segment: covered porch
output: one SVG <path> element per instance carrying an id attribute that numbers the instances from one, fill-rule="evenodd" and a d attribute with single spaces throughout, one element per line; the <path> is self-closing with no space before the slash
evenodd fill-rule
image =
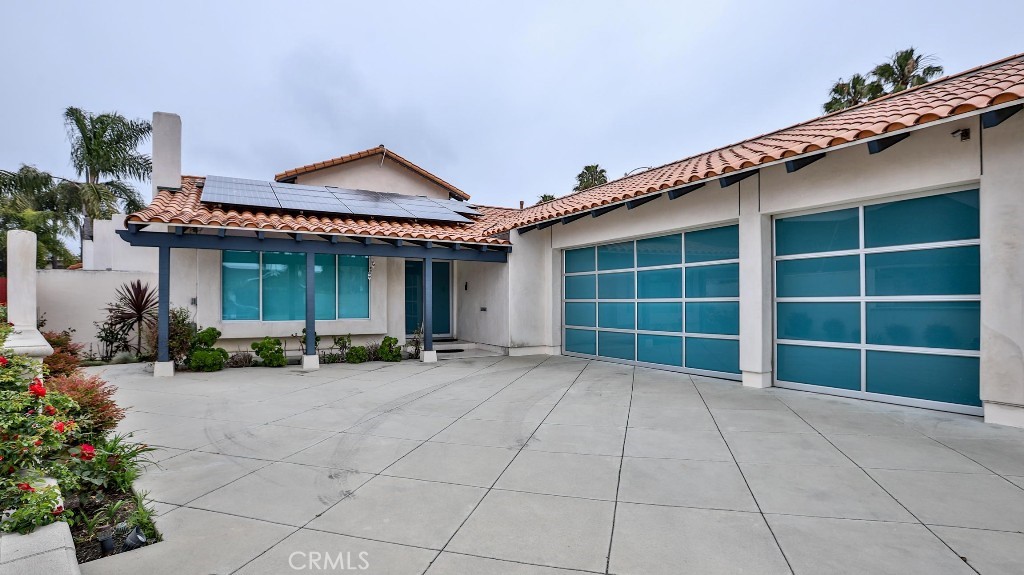
<path id="1" fill-rule="evenodd" d="M 158 376 L 174 375 L 168 346 L 172 292 L 171 276 L 179 277 L 172 267 L 172 250 L 216 251 L 219 262 L 224 262 L 223 252 L 259 254 L 259 262 L 265 254 L 289 254 L 290 258 L 304 260 L 304 269 L 298 269 L 298 282 L 285 295 L 277 294 L 273 298 L 287 297 L 298 312 L 294 319 L 301 319 L 305 334 L 302 363 L 304 369 L 312 370 L 320 367 L 316 347 L 317 325 L 324 317 L 323 301 L 318 306 L 317 275 L 318 261 L 325 256 L 349 256 L 403 260 L 407 263 L 416 262 L 419 273 L 408 279 L 417 283 L 415 292 L 421 299 L 416 321 L 422 328 L 423 362 L 436 362 L 434 306 L 424 302 L 434 302 L 435 276 L 438 262 L 470 262 L 488 264 L 506 264 L 511 249 L 510 245 L 374 236 L 297 232 L 224 226 L 173 225 L 154 225 L 128 222 L 127 228 L 116 233 L 131 246 L 155 248 L 158 254 L 158 285 L 157 360 L 153 373 Z M 208 258 L 206 267 L 199 264 L 197 256 L 195 266 L 196 282 L 216 276 Z M 387 300 L 384 310 L 401 304 L 393 287 L 388 287 L 383 295 Z M 229 325 L 239 331 L 253 331 L 239 328 L 245 322 L 233 321 Z M 222 308 L 218 307 L 217 318 L 230 319 Z M 259 297 L 262 305 L 268 296 L 260 292 Z M 209 305 L 203 314 L 210 318 Z M 192 304 L 196 303 L 197 296 L 191 296 Z M 248 322 L 260 325 L 268 325 L 264 322 Z M 226 332 L 224 337 L 238 337 Z"/>

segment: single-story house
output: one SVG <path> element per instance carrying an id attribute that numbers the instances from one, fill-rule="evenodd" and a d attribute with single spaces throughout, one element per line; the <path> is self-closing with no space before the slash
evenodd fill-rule
<path id="1" fill-rule="evenodd" d="M 154 115 L 153 204 L 109 227 L 124 241 L 116 250 L 150 250 L 161 294 L 159 374 L 170 374 L 166 344 L 167 306 L 190 305 L 199 324 L 219 328 L 228 342 L 300 332 L 401 338 L 424 326 L 426 362 L 435 359 L 431 336 L 490 346 L 509 354 L 562 354 L 733 379 L 753 387 L 781 387 L 979 415 L 989 421 L 1024 427 L 1024 112 L 1024 55 L 1018 55 L 850 108 L 529 207 L 503 208 L 474 204 L 463 191 L 383 146 L 286 171 L 269 180 L 181 175 L 179 118 L 169 114 Z M 308 340 L 303 365 L 314 369 L 317 358 Z"/>

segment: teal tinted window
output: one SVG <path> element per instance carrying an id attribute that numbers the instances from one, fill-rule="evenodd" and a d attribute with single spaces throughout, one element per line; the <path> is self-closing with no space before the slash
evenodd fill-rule
<path id="1" fill-rule="evenodd" d="M 306 257 L 304 253 L 275 252 L 264 252 L 262 271 L 263 278 L 262 317 L 265 321 L 302 320 L 305 316 L 305 269 Z"/>
<path id="2" fill-rule="evenodd" d="M 565 250 L 565 272 L 569 273 L 595 271 L 595 252 L 593 247 L 584 248 L 569 250 Z"/>
<path id="3" fill-rule="evenodd" d="M 636 243 L 637 257 L 637 267 L 643 267 L 682 264 L 682 243 L 680 234 L 664 236 L 639 240 Z"/>
<path id="4" fill-rule="evenodd" d="M 637 307 L 637 329 L 649 331 L 683 332 L 683 304 L 679 302 L 638 302 Z"/>
<path id="5" fill-rule="evenodd" d="M 683 290 L 682 281 L 682 268 L 670 268 L 666 269 L 642 271 L 637 271 L 637 280 L 638 298 L 643 299 L 668 298 L 681 298 Z"/>
<path id="6" fill-rule="evenodd" d="M 634 266 L 634 252 L 633 241 L 597 246 L 598 270 L 609 270 L 631 268 Z"/>
<path id="7" fill-rule="evenodd" d="M 978 245 L 950 248 L 867 254 L 865 265 L 867 295 L 975 295 L 980 293 L 980 262 Z"/>
<path id="8" fill-rule="evenodd" d="M 637 361 L 658 364 L 676 366 L 682 366 L 682 337 L 643 334 L 637 334 Z"/>
<path id="9" fill-rule="evenodd" d="M 979 358 L 942 355 L 867 351 L 867 391 L 877 393 L 964 405 L 981 406 L 979 382 Z"/>
<path id="10" fill-rule="evenodd" d="M 334 255 L 328 254 L 315 254 L 315 319 L 320 320 L 332 320 L 337 318 L 336 301 L 336 259 Z"/>
<path id="11" fill-rule="evenodd" d="M 739 340 L 733 340 L 697 338 L 686 337 L 685 365 L 690 368 L 730 373 L 739 373 Z"/>
<path id="12" fill-rule="evenodd" d="M 635 342 L 635 335 L 631 333 L 612 332 L 600 331 L 598 334 L 598 355 L 605 357 L 615 358 L 629 360 L 634 360 Z"/>
<path id="13" fill-rule="evenodd" d="M 338 318 L 369 318 L 369 276 L 368 257 L 361 256 L 339 255 L 338 260 Z M 439 327 L 436 323 L 444 318 L 433 317 L 435 331 Z"/>
<path id="14" fill-rule="evenodd" d="M 685 233 L 685 257 L 687 263 L 701 262 L 739 258 L 739 235 L 738 226 L 734 225 Z"/>
<path id="15" fill-rule="evenodd" d="M 693 298 L 739 297 L 739 268 L 738 264 L 725 264 L 721 265 L 709 265 L 686 268 L 686 297 Z"/>
<path id="16" fill-rule="evenodd" d="M 618 273 L 602 274 L 598 276 L 598 295 L 600 299 L 632 299 L 634 296 L 634 272 Z"/>
<path id="17" fill-rule="evenodd" d="M 686 331 L 690 333 L 700 333 L 730 335 L 739 335 L 739 302 L 718 302 L 696 303 L 686 303 Z"/>
<path id="18" fill-rule="evenodd" d="M 868 206 L 864 207 L 865 248 L 973 239 L 978 238 L 980 229 L 979 208 L 979 197 L 977 189 L 960 192 Z"/>
<path id="19" fill-rule="evenodd" d="M 859 249 L 859 217 L 857 208 L 846 209 L 802 216 L 776 219 L 775 224 L 776 255 L 788 255 L 819 252 Z"/>
<path id="20" fill-rule="evenodd" d="M 565 329 L 565 347 L 566 351 L 590 355 L 596 355 L 596 332 L 587 330 Z"/>
<path id="21" fill-rule="evenodd" d="M 858 255 L 833 257 L 776 261 L 776 289 L 778 297 L 819 297 L 856 296 L 860 295 L 860 259 Z"/>
<path id="22" fill-rule="evenodd" d="M 591 327 L 595 327 L 596 304 L 592 302 L 567 302 L 565 305 L 565 324 L 567 325 Z"/>
<path id="23" fill-rule="evenodd" d="M 861 359 L 859 350 L 789 345 L 777 345 L 778 380 L 852 390 L 861 390 Z"/>
<path id="24" fill-rule="evenodd" d="M 598 323 L 599 327 L 618 329 L 635 329 L 634 306 L 633 302 L 623 303 L 612 303 L 602 302 L 598 304 Z"/>
<path id="25" fill-rule="evenodd" d="M 777 338 L 788 339 L 856 343 L 861 342 L 860 315 L 860 303 L 813 302 L 815 303 L 777 303 Z"/>
<path id="26" fill-rule="evenodd" d="M 596 296 L 596 275 L 582 275 L 578 276 L 565 276 L 565 299 L 594 299 Z"/>
<path id="27" fill-rule="evenodd" d="M 867 340 L 869 344 L 974 350 L 980 350 L 980 302 L 867 302 Z"/>
<path id="28" fill-rule="evenodd" d="M 222 320 L 260 320 L 260 287 L 259 252 L 226 251 L 222 253 Z"/>

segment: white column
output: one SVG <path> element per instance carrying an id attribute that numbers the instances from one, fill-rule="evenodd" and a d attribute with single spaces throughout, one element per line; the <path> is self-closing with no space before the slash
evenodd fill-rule
<path id="1" fill-rule="evenodd" d="M 20 354 L 36 357 L 44 357 L 53 354 L 53 350 L 37 330 L 37 274 L 36 270 L 37 242 L 35 233 L 23 230 L 7 231 L 8 321 L 14 325 L 14 330 L 7 339 L 5 346 Z"/>
<path id="2" fill-rule="evenodd" d="M 981 354 L 980 389 L 986 422 L 1024 427 L 1024 203 L 1021 199 L 1024 165 L 1024 112 L 1020 112 L 997 126 L 982 131 L 984 153 L 980 195 L 981 268 Z"/>
<path id="3" fill-rule="evenodd" d="M 181 119 L 177 114 L 161 112 L 154 112 L 152 119 L 152 144 L 153 148 L 152 159 L 152 197 L 155 198 L 160 187 L 177 188 L 181 187 L 181 152 L 182 130 Z"/>
<path id="4" fill-rule="evenodd" d="M 743 386 L 762 388 L 772 386 L 772 296 L 771 273 L 771 217 L 760 214 L 759 197 L 759 175 L 740 181 L 739 247 L 740 265 L 740 365 Z"/>

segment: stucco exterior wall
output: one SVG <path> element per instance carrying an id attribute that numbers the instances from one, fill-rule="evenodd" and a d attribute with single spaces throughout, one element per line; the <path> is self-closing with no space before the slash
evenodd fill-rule
<path id="1" fill-rule="evenodd" d="M 106 317 L 106 305 L 114 300 L 116 291 L 121 285 L 136 280 L 140 280 L 155 289 L 157 285 L 157 276 L 155 272 L 88 270 L 37 270 L 37 304 L 40 315 L 44 313 L 47 320 L 46 330 L 58 331 L 69 328 L 74 329 L 74 341 L 84 344 L 88 352 L 90 345 L 98 352 L 99 347 L 93 322 L 102 322 Z"/>
<path id="2" fill-rule="evenodd" d="M 555 262 L 560 260 L 560 253 L 552 248 L 552 228 L 521 235 L 516 231 L 511 234 L 513 247 L 508 259 L 507 270 L 509 281 L 509 355 L 517 355 L 531 353 L 560 353 L 560 343 L 560 279 L 553 275 Z"/>
<path id="3" fill-rule="evenodd" d="M 374 156 L 297 176 L 296 183 L 301 184 L 334 186 L 352 189 L 361 189 L 407 195 L 424 196 L 446 200 L 450 195 L 447 190 L 386 157 L 382 164 L 379 156 Z"/>
<path id="4" fill-rule="evenodd" d="M 455 281 L 453 287 L 456 301 L 457 335 L 460 340 L 504 347 L 509 346 L 509 278 L 507 265 L 479 262 L 460 261 L 456 263 Z"/>
<path id="5" fill-rule="evenodd" d="M 158 268 L 158 248 L 149 248 L 133 247 L 116 235 L 116 231 L 126 229 L 124 222 L 125 214 L 116 214 L 109 220 L 95 220 L 93 240 L 88 241 L 83 252 L 83 269 L 90 270 L 107 270 L 156 272 Z M 159 229 L 165 226 L 152 226 L 150 230 Z"/>

